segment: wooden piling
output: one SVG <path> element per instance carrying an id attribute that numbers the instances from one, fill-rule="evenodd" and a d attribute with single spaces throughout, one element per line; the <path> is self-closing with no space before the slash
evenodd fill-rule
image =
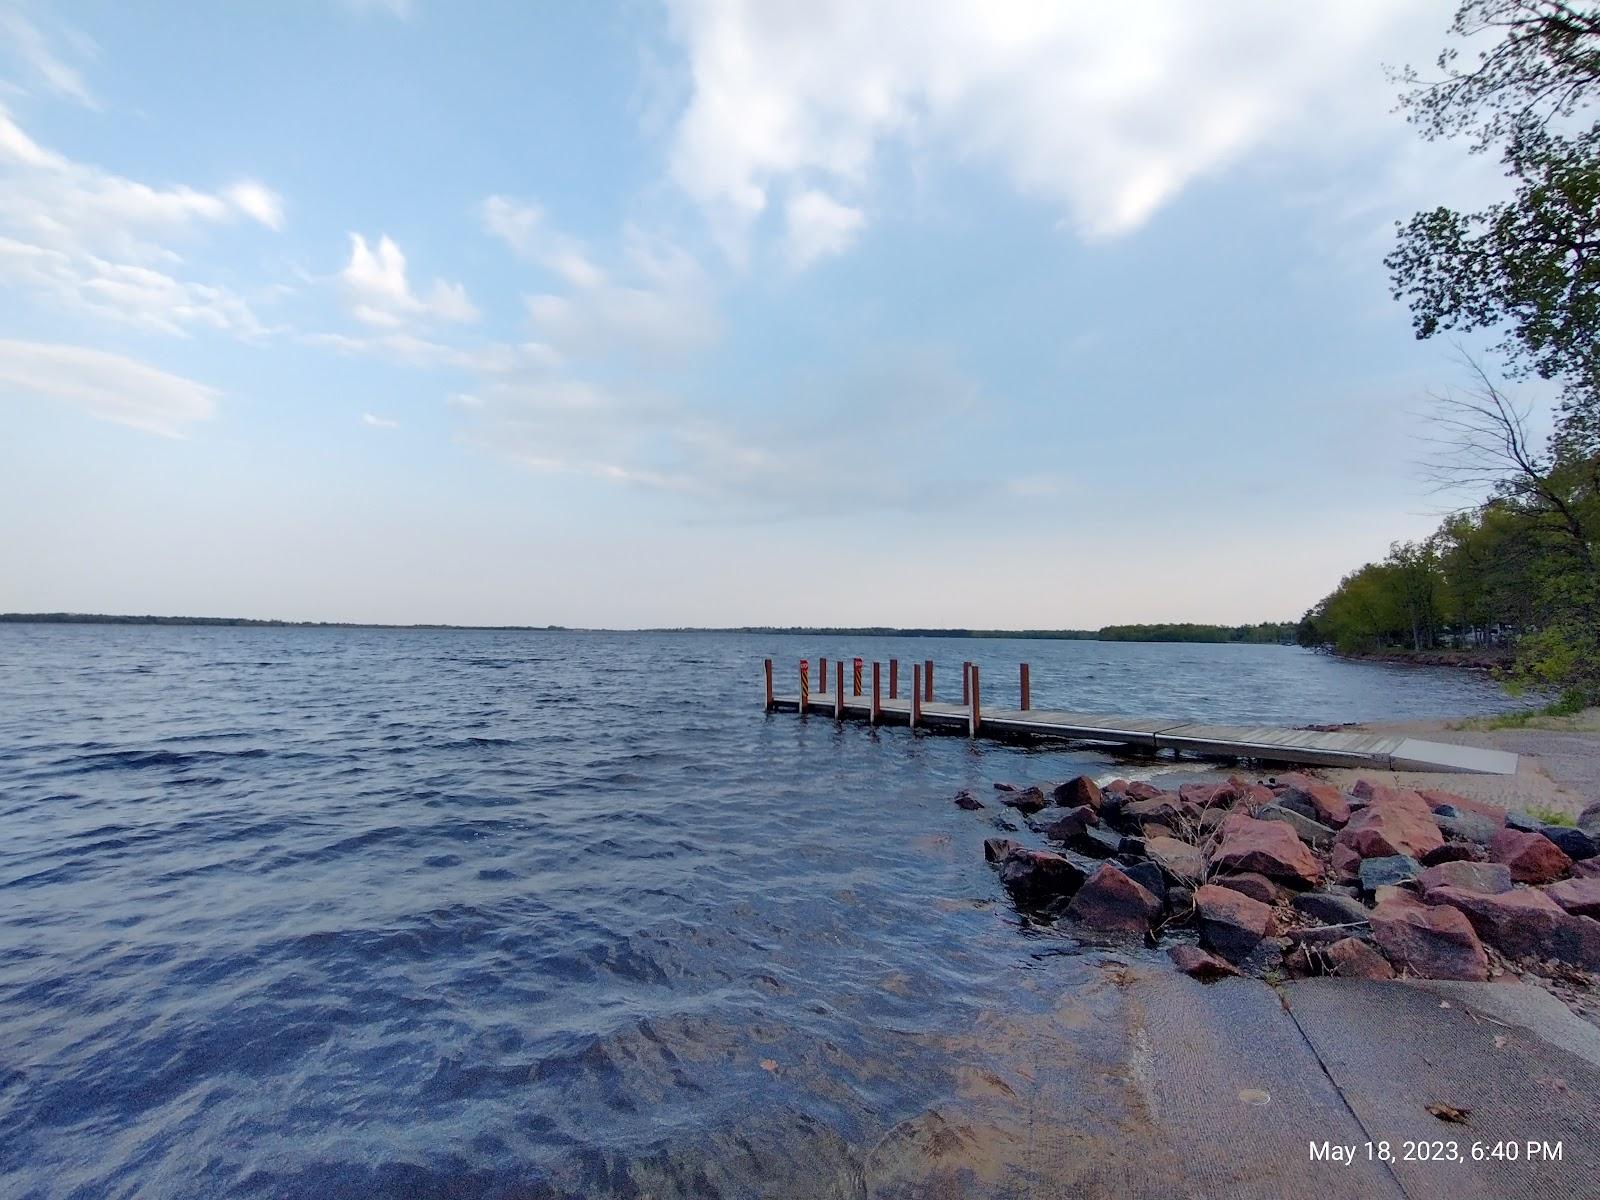
<path id="1" fill-rule="evenodd" d="M 818 678 L 818 690 L 819 694 L 826 694 L 828 690 L 828 660 L 824 657 L 819 657 Z"/>
<path id="2" fill-rule="evenodd" d="M 929 659 L 924 662 L 924 700 L 931 703 L 934 698 L 934 661 Z"/>
<path id="3" fill-rule="evenodd" d="M 810 664 L 808 659 L 802 659 L 799 663 L 799 701 L 798 710 L 801 717 L 809 712 L 809 672 Z"/>
<path id="4" fill-rule="evenodd" d="M 920 724 L 922 697 L 922 669 L 921 665 L 913 664 L 912 690 L 910 698 L 909 721 L 910 728 L 915 729 Z"/>
<path id="5" fill-rule="evenodd" d="M 876 726 L 881 722 L 881 693 L 880 664 L 877 660 L 872 665 L 872 700 L 869 720 L 871 725 Z"/>
<path id="6" fill-rule="evenodd" d="M 892 658 L 889 662 L 889 698 L 893 700 L 898 699 L 899 683 L 899 664 L 897 658 Z"/>
<path id="7" fill-rule="evenodd" d="M 980 717 L 980 702 L 979 669 L 976 663 L 967 665 L 971 687 L 969 721 L 969 736 L 974 738 L 978 736 L 981 722 Z"/>
<path id="8" fill-rule="evenodd" d="M 856 656 L 853 660 L 853 695 L 858 698 L 862 695 L 863 679 L 863 659 Z"/>
<path id="9" fill-rule="evenodd" d="M 973 664 L 970 660 L 964 660 L 962 666 L 962 699 L 961 703 L 965 706 L 969 703 L 969 679 Z"/>
<path id="10" fill-rule="evenodd" d="M 1020 663 L 1020 709 L 1027 712 L 1031 707 L 1030 668 L 1028 662 Z"/>
<path id="11" fill-rule="evenodd" d="M 774 708 L 773 663 L 771 658 L 766 658 L 764 662 L 764 680 L 765 694 L 764 711 L 771 712 Z"/>
<path id="12" fill-rule="evenodd" d="M 836 720 L 842 721 L 844 717 L 844 662 L 840 659 L 836 664 L 835 714 Z"/>

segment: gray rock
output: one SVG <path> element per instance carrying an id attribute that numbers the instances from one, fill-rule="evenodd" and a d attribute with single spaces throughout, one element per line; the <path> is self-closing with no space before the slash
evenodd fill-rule
<path id="1" fill-rule="evenodd" d="M 1490 819 L 1471 813 L 1462 813 L 1453 817 L 1436 817 L 1439 828 L 1448 838 L 1485 845 L 1491 841 L 1500 828 Z"/>
<path id="2" fill-rule="evenodd" d="M 1505 821 L 1506 826 L 1523 832 L 1531 832 L 1536 833 L 1542 830 L 1542 823 L 1536 820 L 1523 810 L 1514 809 L 1507 811 Z"/>
<path id="3" fill-rule="evenodd" d="M 1331 828 L 1279 803 L 1264 806 L 1256 814 L 1257 819 L 1278 821 L 1288 824 L 1301 840 L 1315 849 L 1325 849 L 1332 846 L 1335 834 Z"/>
<path id="4" fill-rule="evenodd" d="M 1092 826 L 1085 829 L 1082 834 L 1073 844 L 1074 848 L 1093 857 L 1103 859 L 1115 857 L 1120 851 L 1123 838 L 1120 834 L 1103 826 Z"/>
<path id="5" fill-rule="evenodd" d="M 1311 821 L 1318 821 L 1318 814 L 1315 808 L 1302 794 L 1290 789 L 1279 795 L 1275 802 L 1278 806 L 1297 813 Z"/>
<path id="6" fill-rule="evenodd" d="M 1422 869 L 1417 860 L 1406 854 L 1382 857 L 1361 860 L 1359 871 L 1362 888 L 1368 892 L 1374 892 L 1381 886 L 1396 886 L 1415 879 Z"/>
<path id="7" fill-rule="evenodd" d="M 1159 866 L 1147 860 L 1130 863 L 1119 863 L 1121 870 L 1128 876 L 1165 904 L 1167 890 L 1164 876 Z"/>
<path id="8" fill-rule="evenodd" d="M 1436 806 L 1432 810 L 1436 818 L 1446 817 L 1453 818 L 1460 816 L 1460 811 L 1453 805 L 1447 803 Z"/>
<path id="9" fill-rule="evenodd" d="M 1600 799 L 1588 804 L 1581 812 L 1577 820 L 1577 827 L 1600 842 Z"/>
<path id="10" fill-rule="evenodd" d="M 1600 850 L 1597 840 L 1580 828 L 1567 826 L 1545 825 L 1540 828 L 1539 832 L 1562 849 L 1575 862 L 1595 857 Z"/>
<path id="11" fill-rule="evenodd" d="M 1348 896 L 1323 892 L 1306 892 L 1293 897 L 1291 903 L 1298 912 L 1329 925 L 1342 925 L 1368 920 L 1369 910 L 1357 900 Z"/>

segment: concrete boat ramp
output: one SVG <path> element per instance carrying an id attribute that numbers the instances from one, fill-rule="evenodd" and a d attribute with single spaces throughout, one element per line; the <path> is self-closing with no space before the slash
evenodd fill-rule
<path id="1" fill-rule="evenodd" d="M 771 659 L 765 662 L 766 710 L 826 715 L 842 721 L 848 719 L 997 738 L 1042 737 L 1116 745 L 1137 750 L 1278 763 L 1385 770 L 1500 775 L 1515 775 L 1519 757 L 1503 751 L 1380 734 L 1213 724 L 1195 721 L 1040 709 L 1032 707 L 1027 664 L 1021 665 L 1018 709 L 990 708 L 983 704 L 980 672 L 975 664 L 963 663 L 961 704 L 933 700 L 933 663 L 914 665 L 909 695 L 900 695 L 899 664 L 891 662 L 889 696 L 884 696 L 881 664 L 872 662 L 869 685 L 862 660 L 854 660 L 847 679 L 845 661 L 837 661 L 832 691 L 828 689 L 827 659 L 822 659 L 817 672 L 824 688 L 811 691 L 809 663 L 801 669 L 801 693 L 781 695 L 773 691 Z"/>

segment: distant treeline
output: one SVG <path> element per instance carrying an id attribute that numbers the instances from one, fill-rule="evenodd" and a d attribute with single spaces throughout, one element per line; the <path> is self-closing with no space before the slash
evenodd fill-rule
<path id="1" fill-rule="evenodd" d="M 491 631 L 564 631 L 566 627 L 554 625 L 542 626 L 513 625 L 499 626 L 471 626 L 440 624 L 393 624 L 352 622 L 296 621 L 231 617 L 209 617 L 97 614 L 56 612 L 52 613 L 0 613 L 0 623 L 203 626 L 295 628 L 408 629 L 475 629 Z"/>
<path id="2" fill-rule="evenodd" d="M 1190 623 L 1117 625 L 1103 627 L 1098 631 L 1097 640 L 1108 641 L 1273 644 L 1294 642 L 1297 624 L 1288 622 L 1263 622 L 1253 625 L 1228 626 Z"/>

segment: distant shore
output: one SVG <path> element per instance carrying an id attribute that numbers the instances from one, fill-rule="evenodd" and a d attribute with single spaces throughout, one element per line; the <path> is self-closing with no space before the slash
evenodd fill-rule
<path id="1" fill-rule="evenodd" d="M 1513 661 L 1513 652 L 1508 648 L 1448 649 L 1409 650 L 1401 648 L 1391 648 L 1386 650 L 1366 652 L 1338 653 L 1338 657 L 1355 661 L 1388 663 L 1397 665 L 1450 667 L 1461 669 L 1496 671 L 1509 668 Z"/>

